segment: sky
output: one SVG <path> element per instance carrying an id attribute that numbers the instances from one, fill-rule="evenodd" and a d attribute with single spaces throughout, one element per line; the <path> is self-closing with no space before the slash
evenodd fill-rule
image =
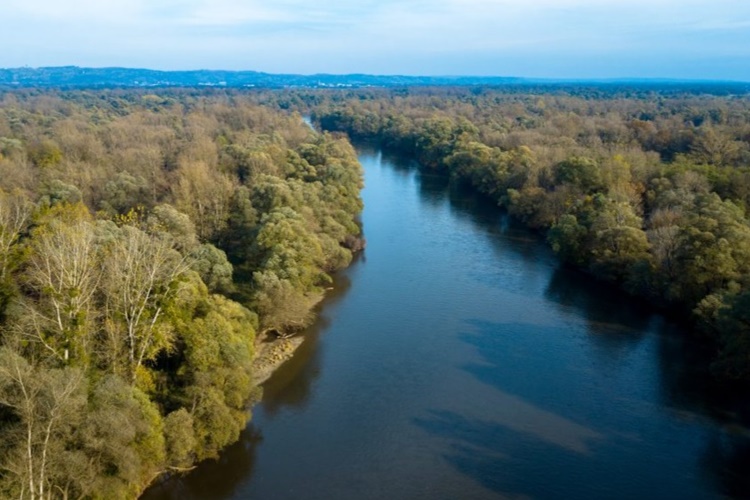
<path id="1" fill-rule="evenodd" d="M 120 66 L 168 70 L 189 69 L 255 70 L 276 73 L 355 73 L 425 75 L 484 75 L 547 78 L 655 78 L 750 80 L 750 0 L 261 0 L 0 0 L 0 67 L 76 65 L 94 67 Z"/>

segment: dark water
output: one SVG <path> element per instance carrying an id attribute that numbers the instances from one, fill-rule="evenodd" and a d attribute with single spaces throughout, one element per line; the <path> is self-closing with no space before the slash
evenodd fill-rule
<path id="1" fill-rule="evenodd" d="M 553 256 L 537 238 L 510 222 L 493 206 L 435 176 L 426 175 L 375 152 L 362 149 L 360 159 L 366 170 L 364 226 L 368 244 L 365 253 L 339 278 L 335 292 L 324 302 L 320 318 L 300 352 L 266 385 L 266 395 L 241 441 L 227 450 L 218 461 L 203 464 L 191 474 L 152 489 L 145 498 L 244 499 L 461 499 L 510 497 L 557 498 L 709 498 L 750 496 L 750 436 L 737 395 L 723 394 L 705 373 L 705 362 L 698 347 L 683 340 L 679 328 L 635 302 L 576 273 L 559 269 Z"/>

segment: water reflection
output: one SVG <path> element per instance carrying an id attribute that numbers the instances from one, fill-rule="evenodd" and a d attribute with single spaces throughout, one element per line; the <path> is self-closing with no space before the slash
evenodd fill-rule
<path id="1" fill-rule="evenodd" d="M 461 337 L 476 348 L 484 362 L 466 365 L 464 369 L 479 381 L 495 388 L 493 418 L 475 419 L 446 410 L 434 410 L 414 421 L 420 428 L 451 441 L 451 450 L 444 458 L 456 468 L 496 492 L 548 497 L 554 490 L 540 482 L 529 488 L 530 471 L 512 466 L 518 455 L 529 455 L 527 451 L 514 453 L 507 445 L 520 439 L 526 448 L 543 444 L 549 448 L 539 452 L 555 466 L 560 496 L 592 496 L 591 490 L 560 479 L 560 463 L 571 463 L 572 457 L 555 457 L 562 453 L 587 454 L 590 442 L 599 442 L 596 459 L 611 466 L 598 472 L 601 484 L 617 485 L 619 468 L 610 465 L 620 463 L 622 471 L 631 469 L 642 478 L 646 474 L 638 467 L 648 446 L 633 444 L 649 440 L 651 430 L 643 430 L 644 425 L 669 429 L 651 439 L 666 448 L 670 439 L 684 439 L 683 434 L 703 433 L 707 436 L 706 447 L 674 446 L 672 452 L 682 458 L 658 457 L 662 470 L 674 469 L 676 476 L 692 473 L 693 461 L 705 461 L 704 470 L 726 495 L 743 496 L 750 491 L 750 483 L 745 472 L 750 464 L 750 445 L 745 437 L 749 402 L 746 388 L 731 387 L 712 378 L 708 366 L 710 356 L 705 345 L 691 340 L 681 328 L 654 314 L 651 306 L 582 273 L 557 266 L 539 240 L 486 198 L 479 197 L 446 176 L 418 169 L 413 162 L 394 161 L 394 168 L 401 174 L 413 173 L 423 203 L 434 208 L 447 203 L 456 219 L 470 223 L 489 238 L 496 258 L 507 260 L 509 251 L 523 258 L 514 262 L 527 266 L 526 278 L 533 277 L 545 261 L 552 269 L 542 295 L 569 321 L 568 329 L 578 329 L 581 322 L 588 337 L 564 346 L 554 342 L 564 325 L 546 326 L 542 318 L 529 317 L 528 324 L 499 324 L 478 320 L 470 321 L 473 330 Z M 684 497 L 703 497 L 708 493 L 693 491 L 683 483 L 659 480 L 658 471 L 652 480 L 666 496 L 681 491 Z M 622 496 L 638 496 L 643 490 L 631 485 L 621 488 Z M 580 456 L 575 470 L 597 470 Z M 613 401 L 612 393 L 623 394 Z"/>
<path id="2" fill-rule="evenodd" d="M 534 434 L 518 434 L 516 430 L 490 420 L 470 418 L 450 411 L 430 411 L 427 417 L 415 419 L 415 424 L 428 433 L 449 443 L 443 458 L 460 472 L 470 477 L 488 489 L 505 497 L 542 498 L 579 498 L 590 497 L 586 480 L 574 472 L 587 457 L 580 455 L 580 451 L 543 440 L 537 440 Z M 521 458 L 532 454 L 543 460 L 529 460 Z M 549 464 L 556 464 L 554 469 L 549 468 Z"/>
<path id="3" fill-rule="evenodd" d="M 750 458 L 745 415 L 750 399 L 711 380 L 704 346 L 690 341 L 682 331 L 641 303 L 582 274 L 561 268 L 537 235 L 526 230 L 487 199 L 480 198 L 448 179 L 373 151 L 361 159 L 368 167 L 366 223 L 372 239 L 368 264 L 361 259 L 340 277 L 298 354 L 266 384 L 266 398 L 255 421 L 267 442 L 251 427 L 238 444 L 221 457 L 226 469 L 201 467 L 161 498 L 496 498 L 500 496 L 546 498 L 715 498 L 720 495 L 747 496 L 750 488 L 745 475 Z M 356 284 L 349 294 L 349 275 Z"/>
<path id="4" fill-rule="evenodd" d="M 472 236 L 484 235 L 493 253 L 485 257 L 489 259 L 506 260 L 509 251 L 522 258 L 517 261 L 529 275 L 538 274 L 539 268 L 553 261 L 551 253 L 544 245 L 540 245 L 540 236 L 532 232 L 519 221 L 510 216 L 506 211 L 498 207 L 497 203 L 490 198 L 477 193 L 472 187 L 465 182 L 452 179 L 447 176 L 418 169 L 416 164 L 411 167 L 415 169 L 420 195 L 420 201 L 425 200 L 436 206 L 447 202 L 451 214 L 458 223 L 467 223 L 472 225 Z M 484 278 L 493 278 L 490 274 Z"/>
<path id="5" fill-rule="evenodd" d="M 153 486 L 140 498 L 144 500 L 210 500 L 231 497 L 241 483 L 252 476 L 255 464 L 256 449 L 263 439 L 260 432 L 250 425 L 242 433 L 238 442 L 222 450 L 220 457 L 215 460 L 207 460 L 201 463 L 197 470 L 183 476 L 176 476 Z"/>
<path id="6" fill-rule="evenodd" d="M 704 343 L 692 338 L 689 333 L 679 326 L 663 321 L 660 326 L 658 349 L 661 397 L 664 405 L 679 411 L 686 418 L 707 418 L 728 429 L 741 430 L 741 434 L 750 435 L 750 401 L 747 384 L 716 379 L 711 373 L 710 362 L 713 352 Z"/>
<path id="7" fill-rule="evenodd" d="M 291 408 L 302 409 L 306 404 L 310 394 L 311 388 L 321 373 L 323 363 L 321 350 L 319 344 L 319 337 L 332 325 L 329 316 L 331 308 L 341 301 L 351 287 L 351 280 L 346 274 L 340 273 L 334 276 L 334 281 L 324 300 L 315 308 L 316 320 L 312 325 L 303 332 L 305 339 L 292 358 L 282 365 L 263 386 L 263 409 L 268 416 L 272 417 L 281 410 L 285 408 Z M 353 266 L 360 262 L 360 253 L 352 262 Z"/>
<path id="8" fill-rule="evenodd" d="M 709 476 L 715 483 L 721 494 L 733 498 L 747 498 L 750 491 L 750 449 L 750 439 L 746 436 L 739 439 L 730 433 L 711 436 L 707 441 L 706 447 L 701 460 L 702 466 Z"/>
<path id="9" fill-rule="evenodd" d="M 582 315 L 588 322 L 591 333 L 601 335 L 603 339 L 610 339 L 616 342 L 623 337 L 614 335 L 619 332 L 631 335 L 642 335 L 649 331 L 653 311 L 645 304 L 607 284 L 602 283 L 583 273 L 563 267 L 558 267 L 553 271 L 545 292 L 545 297 L 567 315 Z"/>
<path id="10" fill-rule="evenodd" d="M 185 475 L 168 478 L 148 489 L 140 499 L 145 500 L 209 500 L 235 497 L 237 491 L 253 477 L 257 451 L 262 442 L 262 432 L 251 423 L 242 433 L 238 442 L 222 450 L 218 459 L 202 461 L 195 470 Z M 307 404 L 312 386 L 321 373 L 323 362 L 319 342 L 320 336 L 330 327 L 329 310 L 343 299 L 351 286 L 351 281 L 345 273 L 339 273 L 333 276 L 333 282 L 325 297 L 315 309 L 316 321 L 302 333 L 305 339 L 293 358 L 284 363 L 263 386 L 262 410 L 267 418 L 272 418 L 282 410 L 288 408 L 300 410 Z M 352 266 L 362 261 L 361 253 L 353 259 Z"/>
<path id="11" fill-rule="evenodd" d="M 654 339 L 656 350 L 655 359 L 658 370 L 657 386 L 660 396 L 660 403 L 686 415 L 690 413 L 724 422 L 750 424 L 750 401 L 746 399 L 747 388 L 724 380 L 718 380 L 711 374 L 710 367 L 713 350 L 705 341 L 694 338 L 692 333 L 684 326 L 676 324 L 657 314 L 647 304 L 579 272 L 561 267 L 554 271 L 544 295 L 566 315 L 586 318 L 588 331 L 592 334 L 591 341 L 604 349 L 615 359 L 618 351 L 630 351 L 647 335 Z"/>
<path id="12" fill-rule="evenodd" d="M 421 200 L 426 204 L 434 207 L 438 207 L 445 203 L 449 193 L 450 179 L 446 176 L 424 171 L 415 167 L 416 173 L 416 180 Z"/>
<path id="13" fill-rule="evenodd" d="M 592 420 L 590 399 L 599 397 L 583 383 L 577 392 L 569 372 L 578 372 L 585 377 L 613 378 L 602 367 L 616 372 L 629 364 L 643 339 L 648 335 L 654 351 L 648 371 L 640 383 L 649 386 L 633 390 L 634 396 L 622 401 L 623 409 L 632 413 L 633 418 L 652 418 L 654 403 L 672 409 L 671 418 L 697 422 L 695 426 L 710 436 L 704 451 L 694 458 L 711 465 L 704 469 L 728 496 L 743 496 L 750 491 L 750 482 L 746 473 L 750 466 L 750 431 L 747 427 L 750 405 L 747 389 L 715 380 L 709 370 L 710 352 L 703 343 L 692 340 L 684 329 L 655 314 L 649 305 L 577 271 L 559 267 L 552 272 L 543 296 L 574 324 L 581 318 L 585 319 L 590 344 L 601 363 L 597 369 L 568 366 L 557 371 L 553 365 L 566 355 L 543 357 L 543 365 L 520 353 L 519 339 L 559 335 L 559 327 L 546 329 L 531 318 L 530 324 L 496 325 L 474 320 L 474 332 L 462 336 L 466 342 L 476 347 L 485 362 L 465 366 L 465 370 L 482 382 L 495 387 L 503 409 L 490 420 L 472 420 L 463 415 L 440 410 L 416 421 L 424 429 L 452 440 L 451 451 L 445 458 L 459 470 L 471 476 L 493 490 L 505 494 L 507 489 L 536 496 L 550 491 L 529 489 L 525 480 L 513 487 L 515 475 L 507 475 L 510 452 L 501 445 L 508 433 L 521 433 L 552 445 L 559 436 L 573 437 L 573 445 L 561 446 L 569 451 L 587 450 L 587 439 L 602 439 L 602 434 L 574 422 L 589 423 L 601 426 L 610 443 L 601 450 L 604 461 L 617 462 L 612 450 L 632 447 L 626 443 L 644 437 L 618 431 L 619 424 L 632 425 L 627 419 Z M 517 253 L 537 268 L 546 255 L 540 256 L 539 245 L 529 233 L 487 201 L 475 196 L 467 196 L 463 186 L 452 184 L 448 178 L 421 172 L 417 177 L 422 198 L 436 205 L 447 199 L 456 217 L 470 220 L 477 228 L 496 239 L 495 249 L 506 256 L 509 250 Z M 551 372 L 566 378 L 558 393 L 565 396 L 557 398 L 534 387 L 543 378 L 547 384 L 556 382 L 539 374 Z M 504 335 L 514 340 L 501 344 L 502 355 L 491 345 Z M 577 442 L 574 432 L 562 430 L 567 425 L 584 430 Z M 508 362 L 507 352 L 521 359 L 521 363 Z M 576 487 L 568 483 L 563 490 L 567 497 Z M 518 421 L 532 423 L 529 428 L 519 429 Z M 530 364 L 534 368 L 526 371 L 519 364 Z M 508 236 L 514 237 L 519 244 L 509 244 Z M 503 418 L 505 410 L 514 416 L 508 420 Z M 546 457 L 554 454 L 554 450 L 544 450 Z M 660 396 L 649 398 L 651 391 Z M 505 237 L 497 242 L 498 233 Z"/>
<path id="14" fill-rule="evenodd" d="M 561 336 L 559 328 L 541 326 L 533 320 L 526 323 L 495 323 L 472 319 L 471 328 L 461 338 L 476 349 L 480 361 L 467 364 L 462 368 L 479 382 L 493 388 L 494 392 L 483 396 L 486 408 L 480 417 L 444 410 L 433 410 L 414 421 L 420 428 L 446 441 L 448 450 L 442 457 L 457 470 L 496 492 L 528 495 L 535 498 L 630 498 L 643 496 L 644 488 L 653 493 L 653 498 L 711 498 L 713 488 L 733 497 L 742 498 L 750 489 L 746 472 L 750 463 L 750 432 L 727 414 L 722 426 L 706 408 L 706 401 L 700 398 L 691 401 L 692 414 L 665 406 L 659 400 L 661 384 L 671 385 L 677 381 L 633 372 L 632 361 L 616 355 L 601 365 L 590 365 L 575 337 Z M 658 332 L 651 335 L 660 344 L 663 339 L 676 339 Z M 695 474 L 706 476 L 702 481 L 696 481 Z M 697 484 L 707 489 L 695 490 Z"/>
<path id="15" fill-rule="evenodd" d="M 359 148 L 360 156 L 365 155 L 370 155 L 375 156 L 379 159 L 378 163 L 387 164 L 392 171 L 398 174 L 400 178 L 405 179 L 411 176 L 414 171 L 418 169 L 418 165 L 415 161 L 403 158 L 391 153 L 380 151 L 382 150 L 371 149 L 364 145 L 363 147 Z"/>

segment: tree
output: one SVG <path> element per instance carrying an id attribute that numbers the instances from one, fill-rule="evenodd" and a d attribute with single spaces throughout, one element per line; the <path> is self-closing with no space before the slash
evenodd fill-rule
<path id="1" fill-rule="evenodd" d="M 417 134 L 416 146 L 416 150 L 420 163 L 431 168 L 437 168 L 442 167 L 445 159 L 451 154 L 454 142 L 462 131 L 455 123 L 452 119 L 445 117 L 436 117 L 423 122 L 420 129 Z"/>
<path id="2" fill-rule="evenodd" d="M 675 266 L 677 279 L 673 282 L 669 291 L 672 298 L 686 303 L 691 306 L 696 304 L 705 296 L 739 282 L 750 273 L 750 227 L 745 220 L 741 209 L 729 201 L 723 201 L 714 193 L 696 197 L 695 206 L 688 212 L 678 234 L 679 244 L 676 253 Z"/>
<path id="3" fill-rule="evenodd" d="M 311 305 L 317 300 L 307 296 L 287 279 L 282 278 L 270 271 L 263 272 L 257 272 L 253 274 L 255 291 L 254 300 L 254 305 L 261 318 L 261 328 L 263 332 L 274 330 L 282 334 L 288 327 L 298 329 L 308 325 L 311 317 L 310 310 Z"/>
<path id="4" fill-rule="evenodd" d="M 740 156 L 741 149 L 744 144 L 740 141 L 736 141 L 723 132 L 711 127 L 704 127 L 699 128 L 700 132 L 690 149 L 693 157 L 699 162 L 719 166 L 725 166 L 734 164 Z"/>
<path id="5" fill-rule="evenodd" d="M 186 162 L 178 169 L 178 180 L 174 185 L 172 189 L 177 209 L 189 215 L 195 225 L 198 238 L 201 242 L 212 241 L 225 229 L 229 215 L 230 202 L 234 187 L 231 180 L 216 169 L 212 169 L 206 164 L 202 162 Z"/>
<path id="6" fill-rule="evenodd" d="M 572 157 L 567 160 L 557 165 L 555 169 L 556 181 L 561 184 L 566 183 L 576 186 L 587 194 L 593 193 L 601 189 L 601 175 L 599 167 L 596 161 L 586 157 Z"/>
<path id="7" fill-rule="evenodd" d="M 257 313 L 224 296 L 230 294 L 263 313 L 263 326 L 287 332 L 307 324 L 329 272 L 347 265 L 357 242 L 362 174 L 353 149 L 344 138 L 312 133 L 296 115 L 286 115 L 252 103 L 256 96 L 203 95 L 170 91 L 158 96 L 105 91 L 50 96 L 36 93 L 4 94 L 0 102 L 0 497 L 27 499 L 76 498 L 133 498 L 158 475 L 168 470 L 182 470 L 236 440 L 248 419 L 251 400 L 258 395 L 252 375 L 255 333 L 261 325 Z"/>
<path id="8" fill-rule="evenodd" d="M 243 186 L 235 187 L 230 202 L 228 222 L 223 235 L 220 237 L 223 249 L 225 249 L 230 260 L 235 263 L 249 261 L 249 253 L 256 231 L 258 216 L 252 202 L 249 188 Z"/>
<path id="9" fill-rule="evenodd" d="M 95 306 L 94 301 L 102 275 L 99 250 L 93 225 L 89 219 L 88 211 L 83 205 L 57 207 L 46 214 L 49 221 L 35 229 L 30 245 L 30 255 L 28 259 L 28 268 L 23 276 L 25 285 L 36 299 L 28 299 L 22 303 L 28 312 L 26 323 L 31 335 L 59 360 L 67 364 L 72 357 L 78 363 L 86 363 L 91 353 L 90 339 Z"/>
<path id="10" fill-rule="evenodd" d="M 164 423 L 157 407 L 142 391 L 116 375 L 107 375 L 92 384 L 88 407 L 84 420 L 80 423 L 76 437 L 76 444 L 86 456 L 87 470 L 76 476 L 78 489 L 82 497 L 131 499 L 139 494 L 143 485 L 148 484 L 165 466 Z"/>
<path id="11" fill-rule="evenodd" d="M 57 144 L 53 140 L 45 139 L 30 145 L 28 149 L 29 157 L 35 165 L 41 168 L 46 168 L 51 167 L 57 164 L 62 160 L 63 156 L 62 152 Z"/>
<path id="12" fill-rule="evenodd" d="M 575 215 L 570 214 L 566 214 L 561 217 L 559 221 L 551 227 L 548 233 L 548 240 L 554 252 L 558 254 L 563 260 L 576 265 L 582 265 L 588 260 L 586 241 L 587 233 L 587 229 L 579 223 Z"/>
<path id="13" fill-rule="evenodd" d="M 646 233 L 650 246 L 650 252 L 663 282 L 670 283 L 676 278 L 676 262 L 679 243 L 680 222 L 682 217 L 682 211 L 678 209 L 667 209 L 656 209 L 651 215 L 648 229 Z"/>
<path id="14" fill-rule="evenodd" d="M 147 226 L 151 231 L 160 233 L 165 236 L 167 235 L 172 238 L 176 249 L 182 253 L 190 252 L 196 248 L 199 244 L 196 235 L 195 225 L 188 215 L 179 211 L 173 206 L 166 204 L 162 204 L 153 208 L 147 218 Z"/>
<path id="15" fill-rule="evenodd" d="M 228 260 L 225 252 L 210 244 L 203 244 L 193 249 L 190 255 L 192 269 L 198 272 L 202 280 L 212 292 L 227 293 L 231 292 L 234 288 L 232 279 L 233 269 L 232 265 Z"/>
<path id="16" fill-rule="evenodd" d="M 591 243 L 592 253 L 591 269 L 597 274 L 607 279 L 622 281 L 627 277 L 632 266 L 641 261 L 649 260 L 649 246 L 646 234 L 641 228 L 642 222 L 627 202 L 617 202 L 606 200 L 601 195 L 595 198 L 596 213 L 591 225 L 592 239 Z"/>
<path id="17" fill-rule="evenodd" d="M 325 258 L 319 241 L 307 228 L 301 216 L 291 208 L 285 208 L 275 209 L 261 219 L 261 227 L 257 235 L 255 244 L 265 257 L 259 269 L 272 272 L 281 278 L 288 280 L 295 287 L 304 292 L 310 291 L 317 285 L 326 279 L 321 269 L 325 262 Z"/>
<path id="18" fill-rule="evenodd" d="M 197 291 L 192 319 L 178 325 L 177 331 L 184 349 L 180 356 L 184 361 L 179 371 L 181 384 L 185 389 L 180 395 L 183 403 L 190 411 L 194 432 L 195 445 L 192 451 L 200 459 L 215 456 L 222 447 L 235 440 L 246 423 L 248 402 L 252 392 L 251 371 L 256 320 L 254 314 L 239 304 L 218 295 L 207 295 L 204 287 Z M 187 419 L 184 415 L 179 418 L 184 426 Z M 187 434 L 188 430 L 184 428 L 180 433 Z M 183 444 L 180 449 L 187 451 Z"/>
<path id="19" fill-rule="evenodd" d="M 70 478 L 66 468 L 67 444 L 80 420 L 85 403 L 85 386 L 82 372 L 75 369 L 49 370 L 39 366 L 32 366 L 18 352 L 3 346 L 0 350 L 0 404 L 10 408 L 18 422 L 3 432 L 3 437 L 12 447 L 2 466 L 12 483 L 9 487 L 16 497 L 33 500 L 50 498 L 61 493 L 65 498 Z"/>
<path id="20" fill-rule="evenodd" d="M 104 198 L 101 204 L 103 209 L 113 214 L 124 214 L 133 209 L 147 205 L 149 201 L 149 190 L 147 181 L 142 176 L 134 176 L 127 172 L 123 171 L 117 174 L 114 179 L 106 183 L 104 187 Z"/>
<path id="21" fill-rule="evenodd" d="M 718 357 L 714 364 L 714 369 L 726 376 L 737 379 L 747 378 L 750 373 L 750 291 L 747 290 L 741 293 L 727 296 L 719 311 L 718 316 L 718 322 L 719 338 L 721 349 Z"/>
<path id="22" fill-rule="evenodd" d="M 15 284 L 11 274 L 20 262 L 23 252 L 18 243 L 20 236 L 27 228 L 32 211 L 32 206 L 27 197 L 18 192 L 8 193 L 0 189 L 0 315 L 4 314 L 7 305 L 14 294 Z"/>
<path id="23" fill-rule="evenodd" d="M 39 203 L 43 206 L 50 207 L 60 204 L 74 204 L 79 203 L 82 199 L 82 193 L 77 187 L 66 183 L 58 179 L 54 179 L 44 185 L 42 191 L 42 196 Z"/>
<path id="24" fill-rule="evenodd" d="M 134 227 L 126 225 L 122 227 L 120 236 L 113 241 L 107 255 L 103 290 L 105 297 L 106 330 L 108 341 L 107 361 L 116 374 L 122 367 L 127 378 L 134 382 L 144 362 L 151 360 L 162 350 L 170 346 L 172 337 L 170 325 L 164 321 L 164 314 L 176 292 L 178 279 L 189 269 L 189 264 L 173 247 L 172 242 L 165 238 L 148 234 Z M 122 362 L 121 353 L 124 353 L 124 367 L 120 366 Z"/>
<path id="25" fill-rule="evenodd" d="M 14 268 L 18 261 L 18 253 L 15 247 L 21 234 L 27 227 L 32 211 L 32 205 L 26 196 L 18 192 L 9 193 L 0 189 L 0 281 L 4 282 L 9 276 L 9 272 Z"/>

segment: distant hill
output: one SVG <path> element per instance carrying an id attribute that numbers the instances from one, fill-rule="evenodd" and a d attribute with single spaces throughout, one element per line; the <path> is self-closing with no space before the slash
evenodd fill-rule
<path id="1" fill-rule="evenodd" d="M 64 67 L 18 68 L 0 69 L 0 85 L 8 85 L 30 87 L 141 87 L 170 86 L 259 87 L 270 88 L 289 87 L 357 87 L 376 86 L 380 87 L 401 86 L 464 85 L 497 85 L 520 82 L 521 78 L 448 76 L 444 77 L 351 74 L 345 75 L 319 74 L 312 75 L 274 74 L 252 71 L 193 70 L 187 71 L 163 71 L 144 69 L 118 68 L 85 68 L 73 66 Z"/>
<path id="2" fill-rule="evenodd" d="M 156 70 L 112 67 L 108 68 L 86 68 L 74 66 L 23 68 L 0 68 L 0 87 L 48 87 L 71 88 L 136 87 L 175 87 L 286 88 L 295 87 L 318 88 L 438 86 L 522 86 L 545 87 L 579 87 L 583 86 L 668 89 L 692 92 L 743 94 L 750 93 L 750 82 L 690 81 L 655 79 L 560 80 L 489 76 L 417 76 L 350 74 L 343 75 L 325 74 L 304 75 L 290 74 L 275 74 L 251 71 L 194 70 L 184 71 L 160 71 Z"/>

